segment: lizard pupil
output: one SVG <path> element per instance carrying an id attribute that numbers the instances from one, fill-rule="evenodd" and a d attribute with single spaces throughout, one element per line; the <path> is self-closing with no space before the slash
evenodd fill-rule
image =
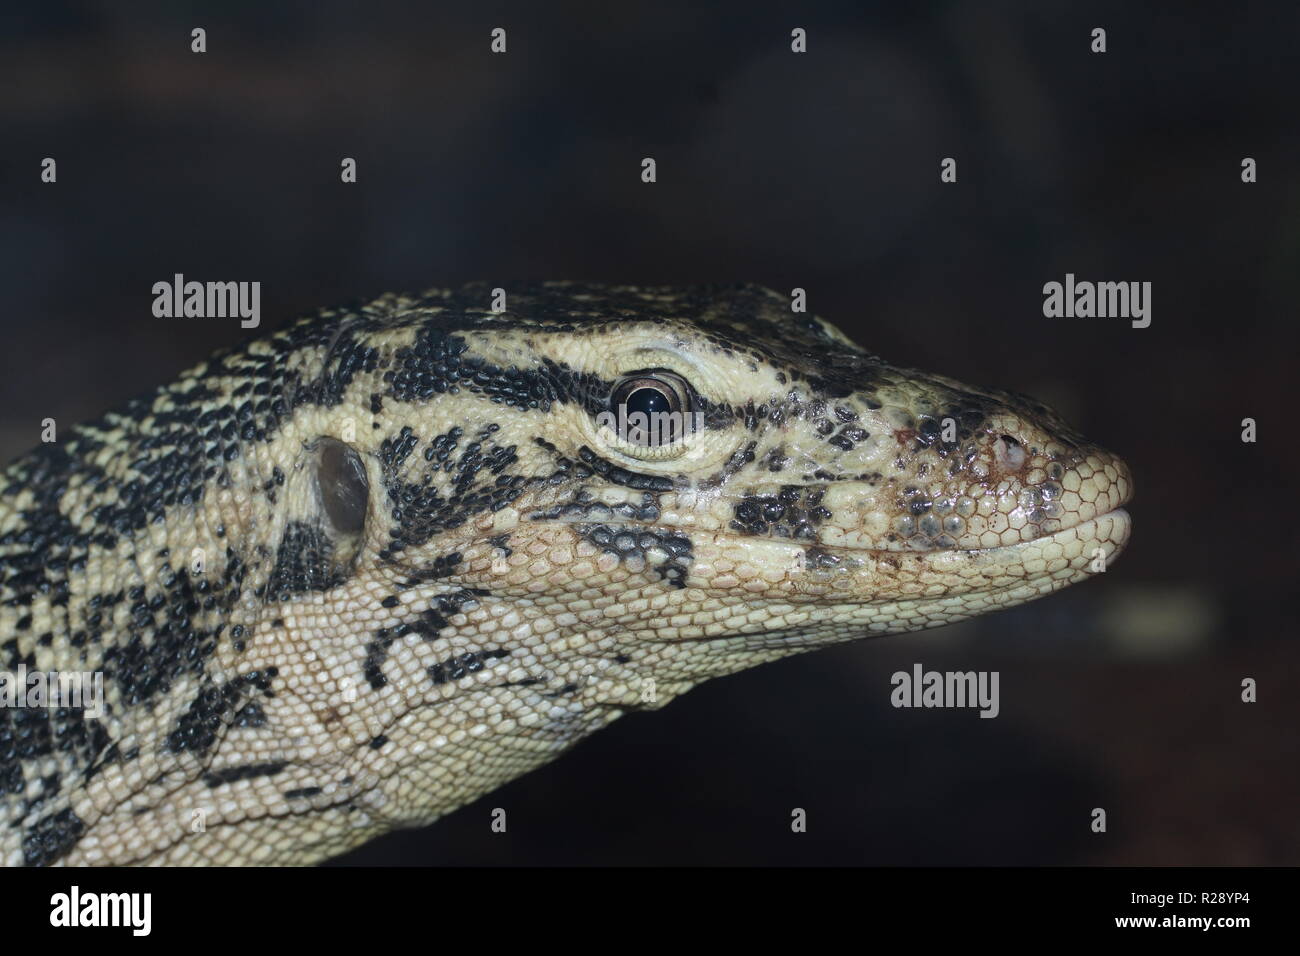
<path id="1" fill-rule="evenodd" d="M 320 449 L 317 476 L 321 502 L 334 528 L 342 535 L 356 535 L 363 529 L 367 509 L 369 488 L 364 465 L 358 453 L 345 443 L 333 438 L 324 438 Z"/>
<path id="2" fill-rule="evenodd" d="M 682 430 L 674 416 L 686 410 L 689 402 L 687 385 L 679 376 L 665 370 L 647 370 L 630 374 L 619 383 L 612 393 L 609 404 L 609 413 L 621 422 L 627 421 L 626 440 L 638 445 L 657 445 L 675 442 L 681 437 Z"/>
<path id="3" fill-rule="evenodd" d="M 668 397 L 661 391 L 653 387 L 640 387 L 633 391 L 626 400 L 627 409 L 629 413 L 638 412 L 650 415 L 672 411 L 671 403 Z"/>

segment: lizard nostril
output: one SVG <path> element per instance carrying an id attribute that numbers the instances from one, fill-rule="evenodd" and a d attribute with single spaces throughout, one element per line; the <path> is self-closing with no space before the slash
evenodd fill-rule
<path id="1" fill-rule="evenodd" d="M 1018 440 L 1006 434 L 999 436 L 993 447 L 995 461 L 1001 471 L 1018 471 L 1026 462 L 1026 453 L 1024 448 Z"/>

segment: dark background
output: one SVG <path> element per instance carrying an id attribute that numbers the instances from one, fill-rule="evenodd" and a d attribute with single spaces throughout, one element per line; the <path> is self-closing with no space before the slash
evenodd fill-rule
<path id="1" fill-rule="evenodd" d="M 94 416 L 248 334 L 234 320 L 153 318 L 151 284 L 173 276 L 261 281 L 264 329 L 319 306 L 476 279 L 580 278 L 652 283 L 746 280 L 809 291 L 810 307 L 889 360 L 1037 395 L 1133 466 L 1137 491 L 1130 551 L 1103 577 L 1030 605 L 937 631 L 843 646 L 704 685 L 659 713 L 627 717 L 562 758 L 422 831 L 394 834 L 343 858 L 350 863 L 801 863 L 1300 864 L 1300 658 L 1295 629 L 1296 303 L 1300 284 L 1300 169 L 1297 165 L 1300 9 L 1293 4 L 1038 3 L 802 3 L 767 13 L 742 5 L 255 3 L 7 4 L 0 12 L 0 369 L 0 456 L 7 461 L 38 442 L 42 417 L 64 424 Z M 889 675 L 918 661 L 928 668 L 1000 670 L 1003 715 L 891 709 Z M 1123 319 L 1044 319 L 1041 286 L 1069 272 L 1087 279 L 1153 282 L 1153 325 L 1136 331 Z M 357 158 L 360 183 L 339 183 L 341 157 Z M 488 831 L 490 808 L 508 809 L 508 835 Z M 957 158 L 959 183 L 940 184 L 939 160 Z M 508 29 L 508 54 L 488 52 L 492 27 Z M 58 159 L 58 184 L 38 182 L 42 157 Z M 809 833 L 789 832 L 791 807 L 809 811 Z M 1107 28 L 1109 53 L 1089 53 L 1092 27 Z M 1259 704 L 1240 703 L 1240 680 L 1259 680 Z M 808 30 L 809 53 L 790 53 L 790 29 Z M 659 183 L 640 183 L 642 157 L 657 158 Z M 1109 833 L 1090 833 L 1090 810 L 1107 808 Z M 192 27 L 208 30 L 208 53 L 189 53 Z M 1259 183 L 1240 182 L 1242 157 L 1258 160 Z M 1259 420 L 1259 443 L 1239 441 L 1245 416 Z"/>

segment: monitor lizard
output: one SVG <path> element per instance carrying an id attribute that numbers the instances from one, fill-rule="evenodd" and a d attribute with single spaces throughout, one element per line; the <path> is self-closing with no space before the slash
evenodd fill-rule
<path id="1" fill-rule="evenodd" d="M 753 285 L 667 288 L 539 282 L 509 289 L 500 312 L 487 285 L 383 297 L 354 309 L 326 310 L 212 357 L 167 385 L 14 461 L 0 481 L 0 669 L 103 674 L 104 716 L 69 706 L 0 707 L 0 861 L 9 864 L 298 864 L 324 860 L 394 828 L 421 826 L 545 762 L 626 712 L 658 708 L 704 680 L 838 642 L 934 627 L 1033 599 L 1102 571 L 1128 541 L 1131 476 L 1120 458 L 1086 441 L 1038 401 L 888 364 L 779 294 Z M 612 415 L 620 410 L 676 414 L 657 437 Z"/>

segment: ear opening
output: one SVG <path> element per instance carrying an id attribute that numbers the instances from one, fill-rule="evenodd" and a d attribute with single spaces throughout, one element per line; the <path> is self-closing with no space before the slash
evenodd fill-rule
<path id="1" fill-rule="evenodd" d="M 364 531 L 369 502 L 369 484 L 364 463 L 358 453 L 352 446 L 331 437 L 324 437 L 320 441 L 317 451 L 316 479 L 321 504 L 335 532 L 346 537 L 358 536 Z"/>

